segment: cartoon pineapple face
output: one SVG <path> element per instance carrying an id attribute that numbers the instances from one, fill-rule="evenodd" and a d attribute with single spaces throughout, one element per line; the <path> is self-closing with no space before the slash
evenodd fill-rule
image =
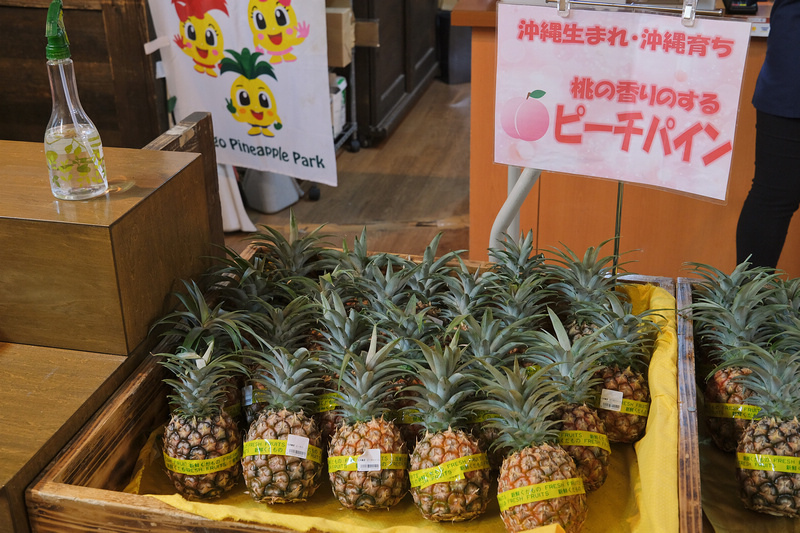
<path id="1" fill-rule="evenodd" d="M 228 14 L 225 0 L 172 0 L 180 20 L 180 34 L 174 37 L 174 41 L 195 63 L 194 67 L 197 72 L 205 73 L 213 77 L 217 77 L 216 68 L 224 56 L 224 40 L 220 25 L 207 11 L 216 9 Z"/>
<path id="2" fill-rule="evenodd" d="M 256 50 L 265 53 L 270 56 L 270 63 L 291 62 L 298 58 L 292 53 L 294 47 L 302 43 L 309 34 L 309 25 L 304 22 L 298 23 L 297 15 L 291 4 L 292 0 L 250 0 L 248 7 L 249 23 L 253 36 Z"/>
<path id="3" fill-rule="evenodd" d="M 229 49 L 225 51 L 231 55 L 223 59 L 220 66 L 221 73 L 232 72 L 239 74 L 238 78 L 232 83 L 230 92 L 231 98 L 226 100 L 228 110 L 238 122 L 248 123 L 251 127 L 248 131 L 249 136 L 262 134 L 268 137 L 273 137 L 274 133 L 269 130 L 268 126 L 273 126 L 277 131 L 283 127 L 277 111 L 277 106 L 273 91 L 259 76 L 267 75 L 277 80 L 273 69 L 269 63 L 259 60 L 261 53 L 243 49 L 241 54 Z"/>

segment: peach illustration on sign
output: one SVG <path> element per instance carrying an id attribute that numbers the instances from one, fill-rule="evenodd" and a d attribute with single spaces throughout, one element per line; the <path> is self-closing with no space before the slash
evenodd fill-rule
<path id="1" fill-rule="evenodd" d="M 549 126 L 549 115 L 546 108 L 539 99 L 546 94 L 541 90 L 533 90 L 524 97 L 515 97 L 505 102 L 501 110 L 500 120 L 502 128 L 510 137 L 526 141 L 535 141 L 543 137 Z"/>

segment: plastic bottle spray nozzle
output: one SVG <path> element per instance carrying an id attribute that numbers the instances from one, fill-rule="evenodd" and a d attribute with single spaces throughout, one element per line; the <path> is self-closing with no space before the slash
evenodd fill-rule
<path id="1" fill-rule="evenodd" d="M 48 9 L 46 25 L 46 36 L 47 40 L 46 51 L 46 56 L 48 60 L 56 60 L 70 58 L 69 42 L 63 21 L 63 7 L 62 0 L 53 0 Z"/>

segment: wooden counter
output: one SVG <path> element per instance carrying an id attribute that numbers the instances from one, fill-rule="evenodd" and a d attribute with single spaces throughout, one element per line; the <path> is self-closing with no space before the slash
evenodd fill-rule
<path id="1" fill-rule="evenodd" d="M 639 250 L 626 255 L 626 259 L 635 261 L 628 269 L 643 274 L 676 278 L 687 273 L 681 266 L 688 261 L 707 263 L 728 272 L 735 267 L 735 233 L 740 209 L 750 187 L 754 167 L 755 111 L 750 102 L 766 49 L 766 39 L 752 37 L 746 62 L 734 148 L 727 204 L 721 205 L 666 191 L 656 190 L 632 184 L 625 184 L 623 206 L 620 251 Z M 496 53 L 496 0 L 460 0 L 450 17 L 453 25 L 472 26 L 472 56 L 470 168 L 470 259 L 485 260 L 492 224 L 507 195 L 507 166 L 493 163 Z M 589 246 L 595 246 L 614 235 L 617 191 L 617 182 L 549 172 L 544 172 L 520 210 L 520 226 L 523 232 L 533 228 L 538 249 L 543 251 L 563 243 L 580 253 Z M 800 276 L 800 215 L 794 217 L 779 266 L 794 277 Z"/>
<path id="2" fill-rule="evenodd" d="M 4 428 L 0 435 L 0 531 L 12 533 L 29 531 L 24 494 L 26 488 L 121 383 L 141 358 L 56 349 L 0 342 L 0 424 Z"/>

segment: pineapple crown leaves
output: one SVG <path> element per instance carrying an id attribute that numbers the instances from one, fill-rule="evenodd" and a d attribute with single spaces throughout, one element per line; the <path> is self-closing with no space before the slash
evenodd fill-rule
<path id="1" fill-rule="evenodd" d="M 699 300 L 701 297 L 728 307 L 733 301 L 741 286 L 752 280 L 763 277 L 776 278 L 777 274 L 773 269 L 765 267 L 752 267 L 750 262 L 746 260 L 736 266 L 730 275 L 710 265 L 694 262 L 684 263 L 688 267 L 692 267 L 691 272 L 693 276 L 698 276 L 702 279 L 692 287 L 697 294 Z"/>
<path id="2" fill-rule="evenodd" d="M 545 310 L 548 303 L 554 292 L 545 287 L 546 281 L 543 277 L 533 276 L 525 279 L 520 284 L 497 284 L 495 279 L 492 285 L 493 303 L 497 309 L 497 316 L 507 325 L 524 319 L 530 330 L 534 325 L 546 315 Z"/>
<path id="3" fill-rule="evenodd" d="M 480 317 L 482 310 L 488 306 L 492 298 L 491 293 L 487 290 L 489 279 L 485 272 L 478 270 L 474 273 L 468 272 L 462 261 L 460 270 L 455 270 L 452 275 L 443 278 L 448 290 L 439 295 L 437 300 L 443 311 L 443 315 L 451 320 L 459 316 L 467 314 Z"/>
<path id="4" fill-rule="evenodd" d="M 604 355 L 601 360 L 606 366 L 615 366 L 623 369 L 630 367 L 636 371 L 645 372 L 650 360 L 659 330 L 659 326 L 650 319 L 658 314 L 660 310 L 654 309 L 646 310 L 638 314 L 633 314 L 631 304 L 616 297 L 616 293 L 612 293 L 606 301 L 607 307 L 603 308 L 593 308 L 587 307 L 582 310 L 582 317 L 600 328 L 588 336 L 596 341 L 611 342 L 604 350 Z"/>
<path id="5" fill-rule="evenodd" d="M 705 341 L 710 341 L 717 345 L 715 356 L 727 359 L 726 351 L 731 348 L 740 347 L 747 343 L 764 343 L 772 333 L 775 316 L 786 310 L 786 304 L 777 303 L 765 304 L 768 299 L 780 290 L 774 283 L 774 278 L 769 275 L 760 275 L 740 285 L 738 289 L 727 294 L 733 298 L 724 303 L 702 296 L 691 305 L 693 320 L 701 326 L 701 335 Z"/>
<path id="6" fill-rule="evenodd" d="M 219 302 L 212 308 L 197 283 L 193 282 L 182 281 L 188 294 L 174 293 L 182 305 L 182 309 L 171 312 L 160 319 L 152 326 L 150 332 L 163 327 L 168 328 L 159 335 L 163 337 L 176 336 L 181 340 L 180 344 L 186 349 L 196 349 L 201 343 L 210 344 L 213 340 L 219 345 L 231 345 L 236 350 L 240 350 L 249 343 L 247 335 L 257 339 L 257 335 L 249 323 L 250 318 L 248 313 L 240 310 L 228 311 L 223 310 L 223 302 Z"/>
<path id="7" fill-rule="evenodd" d="M 290 210 L 289 233 L 286 237 L 276 229 L 268 226 L 261 226 L 262 231 L 255 234 L 251 244 L 260 248 L 256 253 L 272 264 L 285 275 L 295 275 L 309 277 L 316 277 L 319 273 L 332 270 L 336 265 L 336 252 L 327 247 L 328 243 L 324 241 L 328 236 L 319 234 L 324 225 L 319 226 L 307 234 L 301 237 L 299 227 L 294 212 Z"/>
<path id="8" fill-rule="evenodd" d="M 437 259 L 436 255 L 443 232 L 439 232 L 434 237 L 424 251 L 418 268 L 414 269 L 414 273 L 409 282 L 413 289 L 422 295 L 428 300 L 432 299 L 442 291 L 446 286 L 444 279 L 451 274 L 454 268 L 450 263 L 459 258 L 459 254 L 463 253 L 463 250 L 447 252 Z"/>
<path id="9" fill-rule="evenodd" d="M 256 369 L 251 376 L 251 380 L 262 385 L 268 394 L 265 403 L 267 408 L 277 410 L 284 409 L 295 412 L 303 411 L 307 413 L 315 410 L 317 397 L 323 390 L 322 382 L 323 370 L 319 362 L 314 359 L 306 348 L 300 348 L 292 352 L 281 346 L 269 347 L 262 351 L 251 351 L 247 354 L 252 362 L 256 363 Z"/>
<path id="10" fill-rule="evenodd" d="M 333 291 L 324 291 L 319 294 L 317 301 L 320 311 L 318 323 L 318 330 L 322 337 L 318 342 L 322 346 L 320 357 L 329 361 L 338 366 L 344 358 L 347 352 L 359 353 L 368 345 L 370 332 L 369 323 L 365 315 L 358 312 L 353 306 L 348 309 L 337 292 Z"/>
<path id="11" fill-rule="evenodd" d="M 800 351 L 790 352 L 765 348 L 755 344 L 736 350 L 738 357 L 729 361 L 729 365 L 750 369 L 752 373 L 739 375 L 731 379 L 754 393 L 746 399 L 745 403 L 758 406 L 762 409 L 760 416 L 772 417 L 785 420 L 800 416 Z"/>
<path id="12" fill-rule="evenodd" d="M 475 358 L 496 366 L 507 363 L 515 352 L 526 347 L 529 337 L 523 333 L 522 327 L 526 320 L 522 320 L 507 326 L 501 320 L 494 318 L 492 309 L 486 309 L 480 322 L 472 315 L 465 315 L 456 320 L 460 323 L 460 333 L 466 343 L 465 351 Z"/>
<path id="13" fill-rule="evenodd" d="M 385 302 L 385 311 L 381 312 L 368 307 L 366 313 L 377 327 L 382 335 L 391 340 L 395 339 L 399 340 L 397 348 L 405 352 L 418 352 L 418 347 L 413 340 L 419 340 L 426 344 L 433 341 L 442 331 L 441 325 L 429 317 L 430 307 L 419 309 L 416 295 L 412 295 L 404 307 L 397 306 L 390 302 Z"/>
<path id="14" fill-rule="evenodd" d="M 463 349 L 458 346 L 458 334 L 455 334 L 448 345 L 443 347 L 437 340 L 432 347 L 420 341 L 415 341 L 422 352 L 425 364 L 409 360 L 420 385 L 408 385 L 402 393 L 411 393 L 403 400 L 410 400 L 412 404 L 407 408 L 421 417 L 421 421 L 427 431 L 434 433 L 463 425 L 468 413 L 464 409 L 467 399 L 476 391 L 477 387 L 474 382 L 474 373 L 470 369 L 470 362 L 466 356 Z"/>
<path id="15" fill-rule="evenodd" d="M 502 249 L 490 247 L 488 253 L 494 263 L 493 272 L 507 282 L 520 283 L 527 278 L 540 275 L 544 261 L 544 254 L 534 254 L 534 237 L 531 230 L 517 242 L 507 234 L 503 233 Z"/>
<path id="16" fill-rule="evenodd" d="M 226 393 L 225 379 L 235 372 L 247 373 L 246 369 L 237 359 L 239 354 L 234 352 L 222 353 L 215 353 L 215 343 L 211 340 L 202 356 L 186 346 L 179 346 L 175 353 L 159 353 L 154 355 L 162 358 L 158 362 L 171 372 L 174 378 L 167 378 L 163 381 L 174 390 L 174 394 L 167 396 L 174 407 L 173 411 L 181 416 L 203 418 L 221 413 Z"/>
<path id="17" fill-rule="evenodd" d="M 602 382 L 595 373 L 602 368 L 601 359 L 606 356 L 609 350 L 624 343 L 624 340 L 601 340 L 602 328 L 589 335 L 583 336 L 572 342 L 564 326 L 554 311 L 548 308 L 548 312 L 554 335 L 546 331 L 533 332 L 533 341 L 524 355 L 525 358 L 539 367 L 549 369 L 548 375 L 561 391 L 561 400 L 568 404 L 594 404 L 594 387 Z"/>
<path id="18" fill-rule="evenodd" d="M 549 377 L 549 367 L 543 367 L 531 374 L 515 360 L 512 367 L 495 367 L 483 363 L 484 373 L 480 373 L 475 377 L 486 397 L 472 402 L 468 407 L 477 412 L 487 412 L 494 416 L 484 423 L 487 427 L 499 430 L 499 435 L 491 446 L 496 449 L 509 448 L 514 451 L 546 443 L 556 443 L 558 439 L 558 426 L 560 422 L 554 419 L 555 412 L 566 404 L 560 399 L 560 391 Z"/>
<path id="19" fill-rule="evenodd" d="M 614 238 L 603 241 L 598 247 L 588 247 L 582 259 L 561 242 L 564 250 L 553 248 L 553 264 L 546 264 L 545 269 L 547 276 L 555 281 L 550 286 L 568 300 L 581 302 L 592 301 L 596 299 L 596 295 L 604 293 L 613 289 L 620 274 L 615 270 L 626 263 L 618 263 L 619 256 L 611 255 L 600 258 L 600 250 L 608 243 L 614 240 Z"/>
<path id="20" fill-rule="evenodd" d="M 411 294 L 409 283 L 419 266 L 392 256 L 386 256 L 386 263 L 382 266 L 374 261 L 367 269 L 368 276 L 355 279 L 361 293 L 369 300 L 371 307 L 381 312 L 386 312 L 386 302 L 390 302 L 398 306 L 404 305 Z M 399 265 L 394 264 L 399 261 Z M 395 269 L 396 265 L 400 267 Z"/>
<path id="21" fill-rule="evenodd" d="M 259 61 L 259 57 L 263 55 L 261 52 L 252 52 L 245 47 L 240 53 L 230 49 L 224 51 L 232 57 L 224 57 L 220 63 L 220 74 L 228 72 L 233 72 L 241 75 L 250 80 L 254 80 L 263 75 L 268 75 L 277 81 L 273 67 L 267 62 L 263 61 Z"/>
<path id="22" fill-rule="evenodd" d="M 261 303 L 259 312 L 253 314 L 254 325 L 260 337 L 267 345 L 283 347 L 290 351 L 294 351 L 304 345 L 305 345 L 318 318 L 318 307 L 308 296 L 299 295 L 284 306 L 275 306 L 259 299 Z"/>
<path id="23" fill-rule="evenodd" d="M 348 270 L 352 270 L 355 274 L 360 276 L 364 274 L 368 266 L 375 260 L 375 256 L 370 254 L 368 250 L 367 239 L 367 228 L 364 227 L 359 237 L 355 237 L 352 250 L 348 247 L 346 239 L 343 239 L 342 250 L 338 255 L 338 259 L 340 267 Z"/>
<path id="24" fill-rule="evenodd" d="M 348 423 L 364 422 L 385 415 L 389 410 L 388 401 L 394 393 L 393 383 L 401 374 L 402 357 L 390 357 L 397 341 L 392 341 L 377 349 L 378 340 L 377 329 L 373 328 L 369 349 L 360 353 L 347 352 L 338 367 L 326 361 L 322 363 L 330 373 L 339 373 L 338 388 L 337 410 Z"/>
<path id="25" fill-rule="evenodd" d="M 786 307 L 785 309 L 777 313 L 774 319 L 776 326 L 779 330 L 786 326 L 791 326 L 794 318 L 800 318 L 800 278 L 795 278 L 787 280 L 780 278 L 775 279 L 778 290 L 766 299 L 766 303 L 771 304 L 780 304 Z"/>

